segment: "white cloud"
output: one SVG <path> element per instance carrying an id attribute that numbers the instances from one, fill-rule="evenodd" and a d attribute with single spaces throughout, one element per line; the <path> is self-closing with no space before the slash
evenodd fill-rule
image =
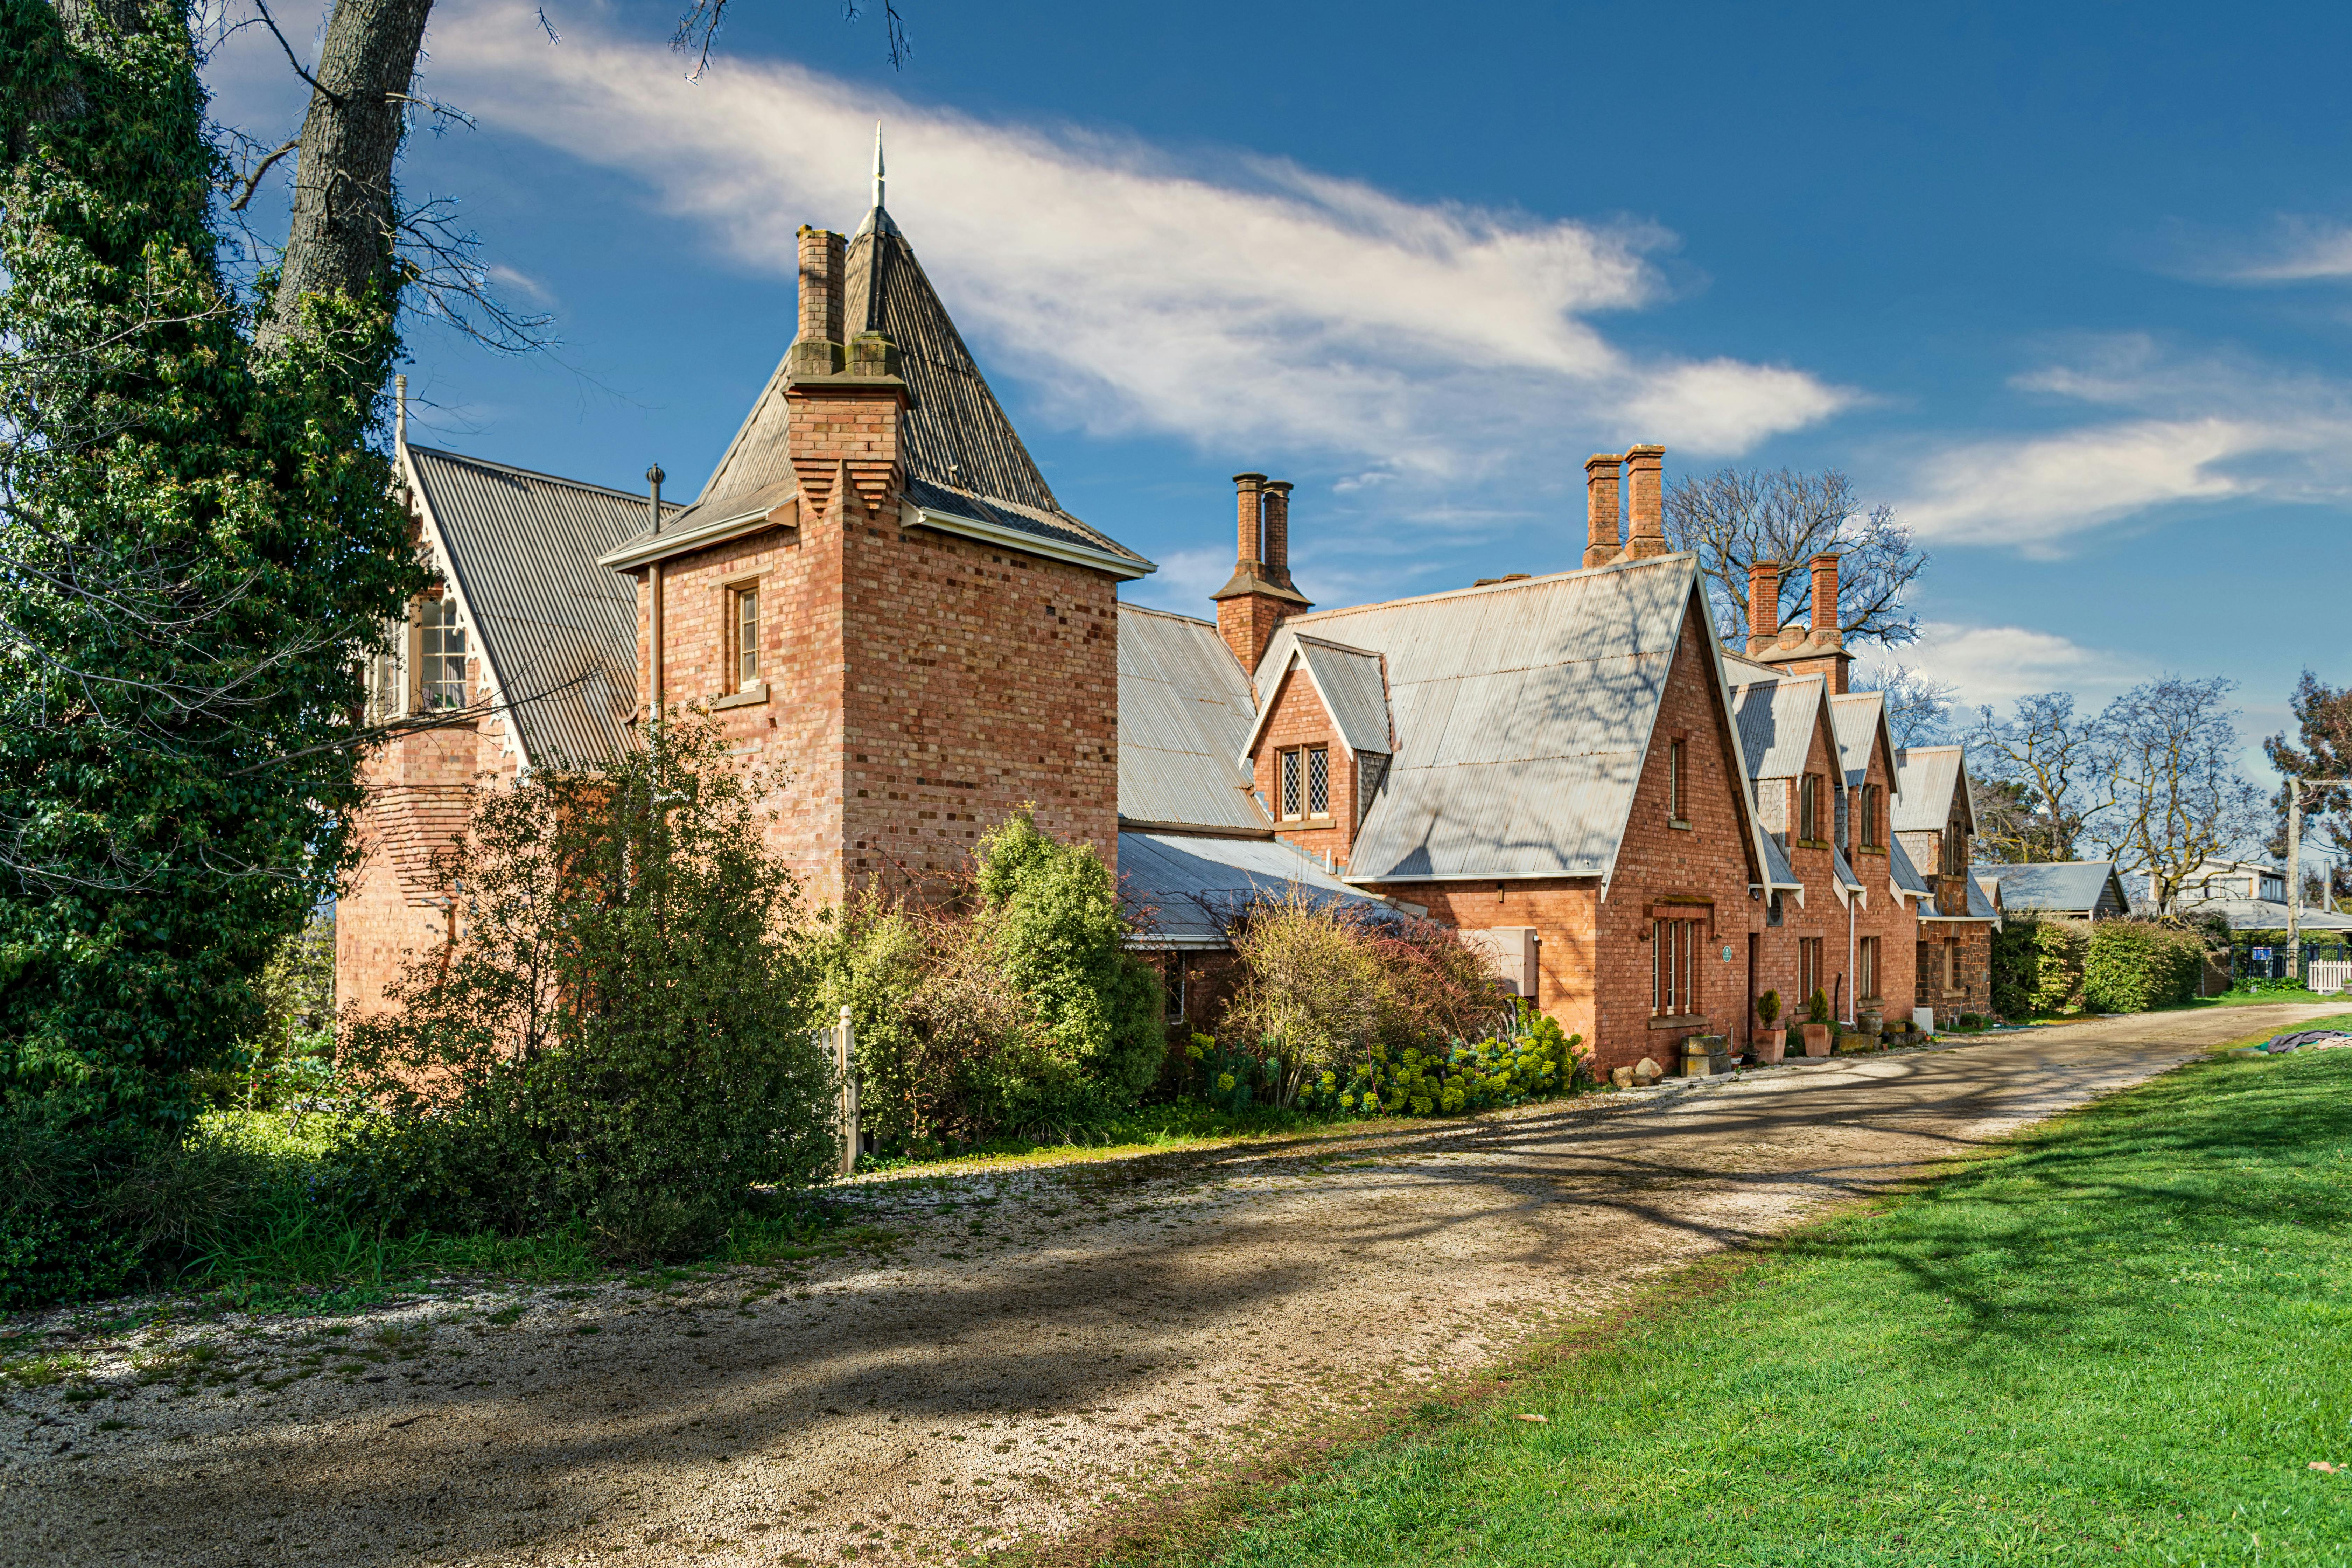
<path id="1" fill-rule="evenodd" d="M 2012 380 L 2018 390 L 2129 416 L 2042 435 L 1958 441 L 1914 460 L 1899 512 L 1924 538 L 1951 543 L 2007 546 L 2036 558 L 2062 555 L 2074 536 L 2162 507 L 2248 498 L 2276 501 L 2337 502 L 2352 498 L 2352 387 L 2306 374 L 2220 355 L 2193 359 L 2172 358 L 2145 336 L 2128 335 L 2088 341 L 2070 361 L 2043 366 Z"/>
<path id="2" fill-rule="evenodd" d="M 853 224 L 868 204 L 866 171 L 876 117 L 888 121 L 892 210 L 996 376 L 1022 379 L 1061 420 L 1097 433 L 1169 433 L 1243 461 L 1324 460 L 1430 484 L 1465 477 L 1568 472 L 1589 443 L 1654 439 L 1695 456 L 1730 455 L 1833 414 L 1853 395 L 1791 367 L 1633 355 L 1609 342 L 1591 318 L 1654 303 L 1664 289 L 1649 258 L 1670 239 L 1650 226 L 1547 218 L 1445 203 L 1412 203 L 1279 159 L 1251 158 L 1210 175 L 1131 138 L 978 120 L 929 104 L 908 104 L 784 62 L 727 58 L 692 85 L 658 40 L 625 41 L 583 23 L 551 47 L 528 8 L 486 0 L 436 10 L 432 88 L 495 126 L 644 180 L 661 206 L 737 259 L 790 286 L 799 223 Z M 770 330 L 789 333 L 789 296 Z"/>
<path id="3" fill-rule="evenodd" d="M 2085 647 L 2060 635 L 2013 626 L 1975 626 L 1931 621 L 1922 623 L 1919 639 L 1900 650 L 1900 663 L 1957 687 L 1958 706 L 1970 709 L 1988 704 L 2000 709 L 2020 696 L 2052 690 L 2074 692 L 2079 705 L 2092 711 L 2147 674 L 2136 658 L 2105 650 Z"/>
<path id="4" fill-rule="evenodd" d="M 2252 284 L 2343 280 L 2352 278 L 2352 226 L 2300 217 L 2282 217 L 2271 240 L 2208 269 L 2208 275 L 2220 281 Z"/>

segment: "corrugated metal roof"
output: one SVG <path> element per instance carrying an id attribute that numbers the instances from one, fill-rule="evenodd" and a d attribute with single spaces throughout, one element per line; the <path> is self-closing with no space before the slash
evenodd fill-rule
<path id="1" fill-rule="evenodd" d="M 1254 718 L 1250 689 L 1242 669 L 1213 624 L 1124 604 L 1118 605 L 1118 812 L 1134 821 L 1261 829 L 1272 826 L 1246 791 L 1247 774 L 1237 762 Z"/>
<path id="2" fill-rule="evenodd" d="M 850 331 L 881 331 L 895 343 L 908 397 L 900 453 L 916 503 L 1045 537 L 1070 540 L 1148 566 L 1143 557 L 1062 510 L 994 395 L 908 245 L 893 224 L 869 224 L 848 247 L 844 317 Z M 700 493 L 697 510 L 794 481 L 788 437 L 787 356 L 777 366 Z"/>
<path id="3" fill-rule="evenodd" d="M 1751 778 L 1792 778 L 1803 772 L 1827 683 L 1819 676 L 1808 677 L 1776 677 L 1773 680 L 1740 686 L 1734 694 L 1734 708 L 1738 731 Z"/>
<path id="4" fill-rule="evenodd" d="M 2231 898 L 2182 902 L 2181 909 L 2200 913 L 2221 913 L 2233 930 L 2285 930 L 2289 907 L 2282 901 Z M 2305 931 L 2352 931 L 2352 917 L 2307 907 L 2301 910 L 2298 924 Z"/>
<path id="5" fill-rule="evenodd" d="M 2112 883 L 2115 906 L 2127 910 L 2129 905 L 2113 860 L 2052 863 L 1980 865 L 1970 868 L 1970 879 L 1981 879 L 2000 884 L 2003 906 L 2012 911 L 2032 910 L 2053 912 L 2089 911 L 2096 909 Z"/>
<path id="6" fill-rule="evenodd" d="M 1902 890 L 1924 898 L 1930 896 L 1933 891 L 1919 872 L 1900 842 L 1890 835 L 1888 848 L 1892 881 Z"/>
<path id="7" fill-rule="evenodd" d="M 407 459 L 504 700 L 510 705 L 525 755 L 532 766 L 562 768 L 599 766 L 631 742 L 625 722 L 636 704 L 636 599 L 633 582 L 596 564 L 597 557 L 645 526 L 648 503 L 643 496 L 411 445 Z"/>
<path id="8" fill-rule="evenodd" d="M 1392 749 L 1387 696 L 1380 654 L 1304 635 L 1295 638 L 1302 658 L 1344 742 L 1354 751 L 1388 754 Z"/>
<path id="9" fill-rule="evenodd" d="M 1963 770 L 1963 752 L 1959 746 L 1910 747 L 1896 752 L 1897 797 L 1890 815 L 1895 831 L 1941 831 L 1948 821 L 1951 805 L 1959 786 Z"/>
<path id="10" fill-rule="evenodd" d="M 1840 694 L 1830 698 L 1832 727 L 1848 787 L 1856 787 L 1864 783 L 1873 740 L 1885 723 L 1884 696 L 1878 691 Z M 1899 795 L 1899 774 L 1895 781 Z"/>
<path id="11" fill-rule="evenodd" d="M 1795 875 L 1780 836 L 1768 832 L 1761 836 L 1765 859 L 1768 886 L 1772 889 L 1797 889 L 1801 895 L 1802 885 Z"/>
<path id="12" fill-rule="evenodd" d="M 1269 691 L 1305 636 L 1383 655 L 1398 751 L 1351 852 L 1350 881 L 1606 875 L 1622 832 L 1662 689 L 1696 591 L 1695 563 L 1685 554 L 1295 617 L 1279 626 L 1257 668 L 1257 689 Z"/>
<path id="13" fill-rule="evenodd" d="M 1143 926 L 1142 945 L 1223 945 L 1231 922 L 1258 899 L 1298 894 L 1317 902 L 1335 901 L 1385 914 L 1389 905 L 1346 885 L 1324 870 L 1320 862 L 1279 841 L 1121 832 L 1118 849 L 1121 896 L 1129 915 Z"/>
<path id="14" fill-rule="evenodd" d="M 1853 891 L 1864 891 L 1864 885 L 1848 861 L 1842 848 L 1832 844 L 1832 873 L 1847 889 Z"/>

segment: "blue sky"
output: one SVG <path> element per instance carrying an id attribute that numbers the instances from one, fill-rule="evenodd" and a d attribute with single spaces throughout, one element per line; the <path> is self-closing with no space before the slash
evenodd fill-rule
<path id="1" fill-rule="evenodd" d="M 738 6 L 699 84 L 667 48 L 676 6 L 551 0 L 551 45 L 528 4 L 440 0 L 425 84 L 479 124 L 415 140 L 406 188 L 456 198 L 514 299 L 555 318 L 554 352 L 505 360 L 428 329 L 414 337 L 416 438 L 530 467 L 634 487 L 650 459 L 697 489 L 792 335 L 792 231 L 858 222 L 873 121 L 889 121 L 890 204 L 1065 505 L 1163 564 L 1127 597 L 1198 614 L 1231 565 L 1230 474 L 1249 468 L 1295 480 L 1293 545 L 1300 586 L 1326 605 L 1573 565 L 1582 544 L 1581 458 L 1644 439 L 1666 444 L 1668 478 L 1726 465 L 1843 468 L 1915 526 L 1935 559 L 1916 602 L 1929 635 L 1901 657 L 1986 701 L 2060 686 L 2093 701 L 2163 671 L 2238 679 L 2249 737 L 2285 723 L 2284 697 L 2301 666 L 2347 680 L 2334 608 L 2352 560 L 2352 148 L 2338 83 L 2352 13 L 2284 5 L 2230 16 L 2165 5 L 1925 7 L 1254 5 L 902 2 L 916 47 L 905 72 L 886 64 L 878 11 L 845 25 L 831 3 Z M 248 28 L 215 58 L 218 111 L 274 143 L 299 121 L 300 92 L 264 34 Z"/>

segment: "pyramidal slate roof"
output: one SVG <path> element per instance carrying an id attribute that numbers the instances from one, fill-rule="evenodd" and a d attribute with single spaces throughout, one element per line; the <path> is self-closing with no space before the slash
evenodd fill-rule
<path id="1" fill-rule="evenodd" d="M 1004 412 L 904 236 L 878 205 L 848 248 L 845 266 L 845 331 L 883 332 L 896 345 L 908 402 L 901 444 L 910 498 L 919 506 L 1108 554 L 1150 572 L 1151 562 L 1063 510 Z M 752 507 L 765 512 L 792 493 L 796 482 L 788 445 L 787 354 L 776 368 L 692 506 L 671 526 L 682 532 Z"/>
<path id="2" fill-rule="evenodd" d="M 631 743 L 626 721 L 635 706 L 637 611 L 635 584 L 597 563 L 598 556 L 646 526 L 649 502 L 644 496 L 407 443 L 404 454 L 467 622 L 509 711 L 527 761 L 534 767 L 590 768 L 602 765 Z"/>

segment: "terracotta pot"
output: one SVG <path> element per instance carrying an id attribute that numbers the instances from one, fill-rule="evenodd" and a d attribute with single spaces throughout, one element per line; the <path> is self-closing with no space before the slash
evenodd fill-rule
<path id="1" fill-rule="evenodd" d="M 1781 1061 L 1785 1051 L 1786 1029 L 1758 1030 L 1752 1037 L 1752 1049 L 1757 1061 L 1762 1064 L 1774 1064 Z"/>
<path id="2" fill-rule="evenodd" d="M 1824 1058 L 1831 1055 L 1831 1028 L 1829 1025 L 1808 1023 L 1801 1026 L 1805 1053 L 1810 1058 Z"/>

